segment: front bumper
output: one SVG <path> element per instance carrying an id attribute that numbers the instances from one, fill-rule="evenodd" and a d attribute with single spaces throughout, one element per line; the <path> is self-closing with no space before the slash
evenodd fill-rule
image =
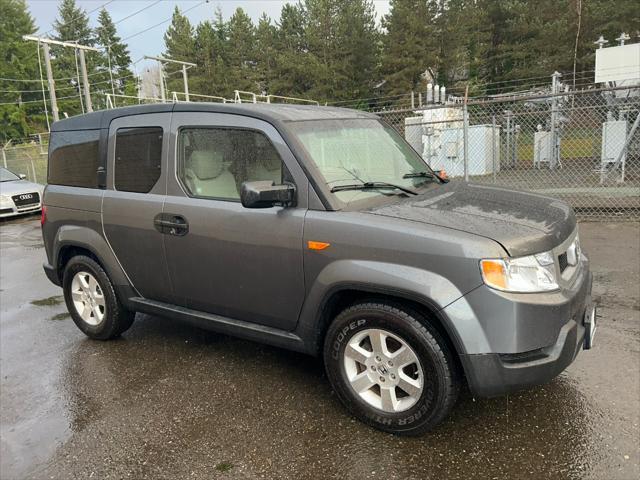
<path id="1" fill-rule="evenodd" d="M 476 395 L 482 397 L 493 397 L 528 387 L 547 383 L 561 373 L 573 362 L 584 345 L 585 337 L 585 325 L 581 319 L 577 321 L 572 319 L 564 325 L 556 343 L 549 347 L 519 354 L 487 354 L 465 355 L 461 356 L 471 391 Z"/>
<path id="2" fill-rule="evenodd" d="M 4 203 L 0 204 L 0 218 L 3 218 L 27 214 L 39 212 L 42 209 L 40 200 L 38 203 L 33 204 L 22 207 L 17 207 L 13 202 L 9 203 Z"/>
<path id="3" fill-rule="evenodd" d="M 594 330 L 590 322 L 595 322 L 595 312 L 591 298 L 592 276 L 587 262 L 571 287 L 560 292 L 538 295 L 506 294 L 481 287 L 464 298 L 469 308 L 474 313 L 473 318 L 466 317 L 469 324 L 476 325 L 475 334 L 483 339 L 472 344 L 476 349 L 468 348 L 460 356 L 471 391 L 477 396 L 486 397 L 496 396 L 527 387 L 546 383 L 558 375 L 574 361 L 581 349 L 590 347 Z"/>

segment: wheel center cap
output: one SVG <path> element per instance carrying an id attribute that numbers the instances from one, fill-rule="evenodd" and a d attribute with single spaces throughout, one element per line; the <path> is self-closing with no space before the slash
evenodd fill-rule
<path id="1" fill-rule="evenodd" d="M 388 373 L 388 369 L 383 365 L 381 364 L 378 368 L 379 373 L 383 375 L 386 375 Z"/>

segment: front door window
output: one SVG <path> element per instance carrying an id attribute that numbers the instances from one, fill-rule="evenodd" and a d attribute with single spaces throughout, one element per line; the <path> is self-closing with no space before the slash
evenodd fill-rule
<path id="1" fill-rule="evenodd" d="M 179 133 L 178 146 L 179 178 L 189 194 L 195 197 L 234 201 L 239 201 L 242 182 L 263 180 L 272 181 L 278 184 L 282 183 L 282 161 L 270 140 L 262 133 L 254 130 L 223 128 L 190 128 L 182 128 Z"/>

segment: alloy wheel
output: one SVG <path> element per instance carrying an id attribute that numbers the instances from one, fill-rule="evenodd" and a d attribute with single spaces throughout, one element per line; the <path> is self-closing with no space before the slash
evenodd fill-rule
<path id="1" fill-rule="evenodd" d="M 105 296 L 99 284 L 96 279 L 92 274 L 85 271 L 82 271 L 75 274 L 72 280 L 71 287 L 71 294 L 72 300 L 78 314 L 82 319 L 86 323 L 93 326 L 99 325 L 104 319 L 106 311 Z"/>
<path id="2" fill-rule="evenodd" d="M 407 342 L 398 336 L 388 331 L 380 329 L 367 329 L 359 332 L 350 339 L 344 351 L 343 362 L 348 381 L 355 392 L 367 403 L 371 406 L 387 413 L 395 413 L 405 411 L 417 403 L 421 396 L 424 388 L 423 370 L 417 355 Z"/>

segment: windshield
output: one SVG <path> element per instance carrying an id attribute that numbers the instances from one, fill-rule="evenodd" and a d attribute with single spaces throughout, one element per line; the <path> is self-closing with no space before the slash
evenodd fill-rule
<path id="1" fill-rule="evenodd" d="M 411 191 L 428 183 L 436 183 L 433 173 L 425 162 L 400 136 L 394 129 L 377 119 L 335 119 L 292 122 L 289 126 L 301 142 L 316 165 L 328 187 L 339 200 L 347 204 L 351 202 L 383 196 L 406 194 L 403 189 Z M 355 189 L 363 184 L 372 185 L 366 189 Z M 398 188 L 389 187 L 384 188 L 379 184 L 389 184 Z"/>
<path id="2" fill-rule="evenodd" d="M 20 178 L 16 175 L 8 170 L 2 167 L 0 167 L 0 182 L 19 180 Z"/>

